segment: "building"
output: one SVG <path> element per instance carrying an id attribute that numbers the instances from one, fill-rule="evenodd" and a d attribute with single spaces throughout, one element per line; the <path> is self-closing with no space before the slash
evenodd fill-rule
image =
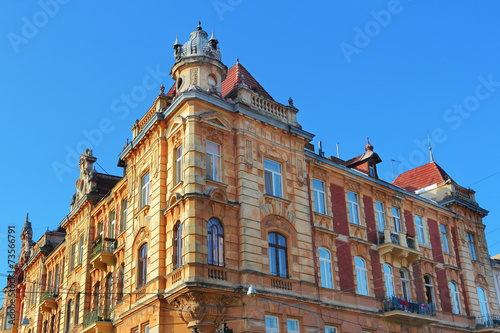
<path id="1" fill-rule="evenodd" d="M 118 165 L 123 167 L 123 178 L 101 174 L 93 168 L 96 158 L 89 149 L 80 157 L 80 173 L 69 213 L 57 230 L 46 233 L 33 244 L 31 226 L 27 219 L 23 234 L 23 251 L 15 273 L 20 276 L 17 286 L 18 315 L 11 331 L 32 333 L 37 332 L 215 332 L 224 320 L 233 332 L 408 332 L 495 332 L 499 307 L 481 219 L 489 213 L 476 203 L 473 191 L 461 187 L 434 161 L 399 175 L 392 185 L 379 179 L 376 166 L 382 161 L 368 141 L 364 153 L 347 161 L 317 153 L 310 143 L 314 137 L 297 123 L 297 109 L 290 98 L 288 105 L 278 104 L 239 61 L 229 69 L 221 60 L 221 52 L 213 32 L 211 38 L 199 25 L 185 44 L 174 42 L 175 62 L 170 73 L 175 82 L 166 94 L 163 86 L 152 106 L 132 127 L 133 137 L 119 155 Z"/>

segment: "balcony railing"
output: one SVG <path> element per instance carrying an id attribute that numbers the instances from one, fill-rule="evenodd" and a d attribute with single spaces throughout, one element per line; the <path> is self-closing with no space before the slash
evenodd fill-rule
<path id="1" fill-rule="evenodd" d="M 500 328 L 500 316 L 483 316 L 481 317 L 475 317 L 475 321 L 476 329 L 491 328 Z"/>
<path id="2" fill-rule="evenodd" d="M 112 253 L 115 251 L 116 247 L 116 239 L 108 238 L 99 238 L 94 242 L 91 257 L 92 258 L 96 257 L 99 254 L 104 252 L 107 253 Z"/>
<path id="3" fill-rule="evenodd" d="M 111 321 L 110 316 L 110 311 L 109 309 L 97 307 L 88 313 L 87 312 L 84 316 L 84 321 L 83 319 L 84 328 L 89 326 L 97 322 L 104 321 Z"/>
<path id="4" fill-rule="evenodd" d="M 406 299 L 393 296 L 385 299 L 383 303 L 384 305 L 384 312 L 396 311 L 400 311 L 422 315 L 427 316 L 431 316 L 436 317 L 436 308 L 434 304 L 427 303 L 421 303 L 415 302 L 410 299 Z"/>
<path id="5" fill-rule="evenodd" d="M 40 296 L 40 303 L 41 303 L 47 299 L 53 299 L 57 298 L 58 294 L 51 290 L 45 290 L 47 291 L 43 291 Z"/>

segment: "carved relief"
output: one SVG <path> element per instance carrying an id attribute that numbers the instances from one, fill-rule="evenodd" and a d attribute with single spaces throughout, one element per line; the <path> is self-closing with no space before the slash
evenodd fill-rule
<path id="1" fill-rule="evenodd" d="M 475 279 L 476 286 L 477 285 L 487 286 L 488 285 L 486 280 L 483 275 L 478 274 Z"/>
<path id="2" fill-rule="evenodd" d="M 198 70 L 196 69 L 191 69 L 190 72 L 190 76 L 191 80 L 190 84 L 193 85 L 198 85 Z"/>
<path id="3" fill-rule="evenodd" d="M 322 171 L 315 169 L 313 169 L 313 177 L 318 179 L 325 180 L 326 178 L 326 173 Z"/>
<path id="4" fill-rule="evenodd" d="M 275 227 L 279 229 L 285 230 L 289 235 L 290 233 L 291 235 L 292 231 L 286 222 L 282 221 L 279 216 L 274 216 L 266 219 L 265 224 L 265 225 L 267 228 L 271 227 Z"/>
<path id="5" fill-rule="evenodd" d="M 173 137 L 173 141 L 174 147 L 176 147 L 182 144 L 182 135 L 181 131 L 179 131 L 175 133 Z"/>
<path id="6" fill-rule="evenodd" d="M 347 184 L 347 188 L 352 191 L 357 192 L 359 193 L 360 189 L 360 184 L 351 182 L 349 181 L 347 181 L 346 184 Z"/>
<path id="7" fill-rule="evenodd" d="M 425 210 L 423 208 L 419 207 L 415 207 L 414 209 L 415 213 L 416 214 L 420 216 L 424 216 L 425 214 Z"/>
<path id="8" fill-rule="evenodd" d="M 391 202 L 393 206 L 398 207 L 402 207 L 402 203 L 403 203 L 401 198 L 395 196 L 391 198 Z"/>
<path id="9" fill-rule="evenodd" d="M 212 141 L 222 142 L 222 141 L 224 137 L 222 132 L 216 129 L 208 127 L 209 128 L 206 128 L 208 133 L 207 136 L 208 139 Z"/>

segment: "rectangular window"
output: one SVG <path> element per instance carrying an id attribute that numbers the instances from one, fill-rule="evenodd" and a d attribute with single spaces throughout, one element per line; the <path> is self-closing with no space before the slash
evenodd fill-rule
<path id="1" fill-rule="evenodd" d="M 326 210 L 325 205 L 326 207 L 325 192 L 325 187 L 324 182 L 321 181 L 316 179 L 313 179 L 313 188 L 314 196 L 315 210 L 317 213 L 326 214 Z"/>
<path id="2" fill-rule="evenodd" d="M 391 210 L 394 227 L 395 232 L 402 232 L 401 217 L 400 210 L 398 207 L 394 207 L 394 205 Z"/>
<path id="3" fill-rule="evenodd" d="M 144 325 L 143 329 L 143 333 L 149 333 L 149 324 L 145 324 L 147 325 Z"/>
<path id="4" fill-rule="evenodd" d="M 287 329 L 288 333 L 300 333 L 299 322 L 298 320 L 294 319 L 287 319 Z"/>
<path id="5" fill-rule="evenodd" d="M 120 232 L 122 232 L 126 229 L 127 215 L 127 199 L 123 199 L 122 202 L 121 206 L 122 208 L 121 212 L 120 227 Z"/>
<path id="6" fill-rule="evenodd" d="M 377 200 L 375 205 L 376 207 L 376 214 L 378 225 L 379 230 L 380 232 L 384 232 L 386 222 L 385 207 L 383 203 Z"/>
<path id="7" fill-rule="evenodd" d="M 280 332 L 279 327 L 279 322 L 278 317 L 272 316 L 265 316 L 265 319 L 266 333 L 278 333 Z"/>
<path id="8" fill-rule="evenodd" d="M 468 242 L 469 246 L 469 249 L 472 261 L 478 261 L 478 258 L 476 248 L 475 239 L 473 234 L 469 233 L 467 233 Z"/>
<path id="9" fill-rule="evenodd" d="M 420 244 L 426 244 L 425 231 L 423 219 L 423 217 L 416 215 L 415 216 L 415 221 L 417 229 L 417 235 L 419 243 Z"/>
<path id="10" fill-rule="evenodd" d="M 83 234 L 80 238 L 80 248 L 78 262 L 80 264 L 82 264 L 83 260 L 84 246 L 84 236 Z"/>
<path id="11" fill-rule="evenodd" d="M 141 189 L 142 187 L 141 194 L 141 208 L 145 207 L 145 206 L 149 205 L 149 193 L 150 189 L 149 178 L 149 173 L 148 171 L 141 179 Z"/>
<path id="12" fill-rule="evenodd" d="M 206 141 L 206 178 L 212 180 L 221 182 L 221 145 L 208 141 Z"/>
<path id="13" fill-rule="evenodd" d="M 108 234 L 109 238 L 115 238 L 116 219 L 116 211 L 114 210 L 112 211 L 111 212 L 109 218 L 110 224 L 109 222 L 109 227 Z"/>
<path id="14" fill-rule="evenodd" d="M 354 193 L 355 192 L 348 191 L 348 200 L 351 223 L 358 224 L 360 224 L 359 209 L 359 207 L 358 194 Z"/>
<path id="15" fill-rule="evenodd" d="M 282 183 L 281 164 L 268 159 L 264 159 L 265 177 L 265 187 L 266 193 L 278 197 L 282 197 Z"/>
<path id="16" fill-rule="evenodd" d="M 183 180 L 182 165 L 182 150 L 183 146 L 181 144 L 175 151 L 175 171 L 174 169 L 175 175 L 175 184 L 177 184 Z"/>
<path id="17" fill-rule="evenodd" d="M 449 254 L 450 252 L 449 242 L 448 237 L 447 229 L 445 225 L 440 225 L 441 239 L 443 248 L 443 252 Z"/>
<path id="18" fill-rule="evenodd" d="M 337 333 L 337 329 L 336 327 L 326 326 L 325 327 L 325 333 Z"/>
<path id="19" fill-rule="evenodd" d="M 72 245 L 71 250 L 70 268 L 70 270 L 73 270 L 75 266 L 76 255 L 76 251 L 77 245 L 76 243 Z"/>
<path id="20" fill-rule="evenodd" d="M 103 237 L 104 227 L 104 222 L 102 221 L 98 223 L 97 236 L 97 238 L 101 238 Z"/>

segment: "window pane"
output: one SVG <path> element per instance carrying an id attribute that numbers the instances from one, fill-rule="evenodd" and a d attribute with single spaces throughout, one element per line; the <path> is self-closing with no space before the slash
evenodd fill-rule
<path id="1" fill-rule="evenodd" d="M 212 180 L 213 180 L 213 156 L 208 154 L 206 156 L 206 178 Z"/>
<path id="2" fill-rule="evenodd" d="M 267 171 L 265 171 L 265 190 L 267 194 L 273 195 L 273 180 L 272 173 Z"/>
<path id="3" fill-rule="evenodd" d="M 299 324 L 298 320 L 292 319 L 287 319 L 287 325 L 288 333 L 292 333 L 299 332 Z"/>
<path id="4" fill-rule="evenodd" d="M 214 156 L 213 161 L 213 180 L 218 181 L 220 181 L 220 157 L 218 156 Z"/>
<path id="5" fill-rule="evenodd" d="M 268 236 L 268 240 L 270 244 L 276 244 L 276 234 L 274 233 L 269 233 Z"/>
<path id="6" fill-rule="evenodd" d="M 287 266 L 286 255 L 286 251 L 282 249 L 279 249 L 279 264 L 280 274 L 278 274 L 282 277 L 287 277 Z"/>
<path id="7" fill-rule="evenodd" d="M 282 191 L 281 186 L 282 188 L 281 179 L 281 175 L 275 174 L 274 175 L 274 195 L 278 197 L 282 197 Z"/>
<path id="8" fill-rule="evenodd" d="M 270 267 L 270 271 L 272 275 L 278 275 L 277 269 L 276 256 L 276 248 L 274 247 L 269 247 L 269 251 Z"/>
<path id="9" fill-rule="evenodd" d="M 278 329 L 278 319 L 277 317 L 267 316 L 265 318 L 266 329 Z"/>
<path id="10" fill-rule="evenodd" d="M 313 189 L 315 190 L 324 191 L 324 183 L 321 181 L 314 179 L 313 180 Z"/>
<path id="11" fill-rule="evenodd" d="M 280 235 L 278 235 L 278 245 L 283 246 L 287 247 L 286 246 L 286 240 L 284 236 Z"/>
<path id="12" fill-rule="evenodd" d="M 281 164 L 267 159 L 264 159 L 264 168 L 268 170 L 272 171 L 276 173 L 281 173 Z"/>

